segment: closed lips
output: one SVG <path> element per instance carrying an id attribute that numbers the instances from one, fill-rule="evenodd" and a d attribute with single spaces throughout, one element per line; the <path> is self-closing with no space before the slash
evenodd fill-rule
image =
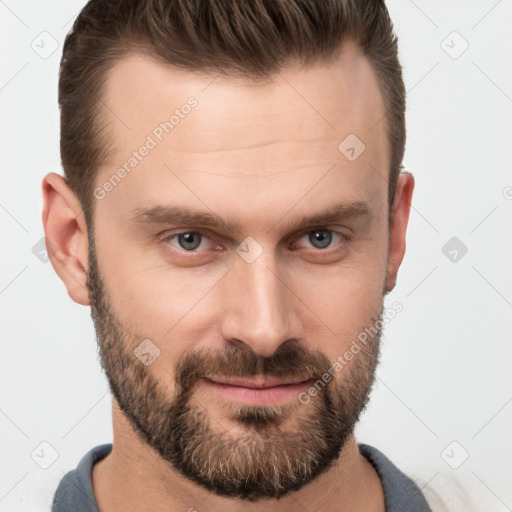
<path id="1" fill-rule="evenodd" d="M 290 379 L 274 378 L 255 378 L 225 377 L 209 377 L 208 380 L 214 383 L 247 388 L 261 389 L 274 387 L 278 386 L 299 384 L 308 381 L 310 377 L 302 377 Z"/>

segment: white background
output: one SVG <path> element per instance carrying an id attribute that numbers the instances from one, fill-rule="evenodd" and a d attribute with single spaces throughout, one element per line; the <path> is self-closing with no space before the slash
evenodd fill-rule
<path id="1" fill-rule="evenodd" d="M 377 447 L 405 472 L 419 476 L 433 488 L 444 478 L 456 478 L 471 495 L 479 510 L 502 512 L 512 509 L 512 339 L 512 232 L 510 223 L 512 207 L 512 65 L 512 4 L 510 0 L 450 1 L 395 0 L 387 3 L 400 41 L 400 55 L 408 91 L 406 169 L 415 175 L 416 186 L 409 228 L 408 247 L 396 289 L 388 296 L 387 303 L 402 302 L 404 310 L 386 327 L 381 364 L 370 404 L 357 428 L 357 440 Z M 0 224 L 1 230 L 0 301 L 0 512 L 21 511 L 14 503 L 35 490 L 48 501 L 65 471 L 74 468 L 89 448 L 112 440 L 110 404 L 107 382 L 100 370 L 90 309 L 73 303 L 49 262 L 43 263 L 31 251 L 43 236 L 41 180 L 50 171 L 62 173 L 59 154 L 58 67 L 64 38 L 84 1 L 24 1 L 4 0 L 0 2 L 1 71 L 0 80 L 1 124 Z M 58 452 L 58 459 L 46 470 L 39 468 L 30 455 L 44 440 Z M 469 249 L 454 263 L 441 250 L 455 236 Z M 58 44 L 54 54 L 40 56 L 43 37 L 45 51 Z M 467 451 L 468 459 L 457 469 L 451 469 L 462 461 Z M 47 459 L 52 450 L 42 447 Z"/>

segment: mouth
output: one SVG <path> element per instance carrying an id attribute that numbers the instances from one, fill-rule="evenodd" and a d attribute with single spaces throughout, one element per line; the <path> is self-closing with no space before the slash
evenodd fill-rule
<path id="1" fill-rule="evenodd" d="M 208 380 L 215 383 L 257 389 L 270 388 L 283 385 L 299 384 L 310 380 L 310 377 L 306 376 L 307 377 L 290 378 L 286 379 L 274 377 L 260 377 L 252 378 L 230 377 L 207 377 Z"/>
<path id="2" fill-rule="evenodd" d="M 269 377 L 244 378 L 236 377 L 208 377 L 203 380 L 208 389 L 230 400 L 249 405 L 271 405 L 297 399 L 299 394 L 311 384 L 312 379 L 308 377 L 288 379 Z"/>

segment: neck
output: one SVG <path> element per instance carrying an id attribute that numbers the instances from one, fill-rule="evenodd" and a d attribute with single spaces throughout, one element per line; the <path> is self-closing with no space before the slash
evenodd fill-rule
<path id="1" fill-rule="evenodd" d="M 374 468 L 360 453 L 355 438 L 351 436 L 343 448 L 338 459 L 328 470 L 304 487 L 277 500 L 272 499 L 255 502 L 216 495 L 185 478 L 160 457 L 158 453 L 141 441 L 126 418 L 117 407 L 113 407 L 114 441 L 111 453 L 93 466 L 92 477 L 93 488 L 98 508 L 102 512 L 114 512 L 128 510 L 133 512 L 181 510 L 192 512 L 200 512 L 206 510 L 213 512 L 261 512 L 265 511 L 286 512 L 296 511 L 298 502 L 304 510 L 312 512 L 327 510 L 350 510 L 354 512 L 385 512 L 384 495 L 380 479 Z"/>

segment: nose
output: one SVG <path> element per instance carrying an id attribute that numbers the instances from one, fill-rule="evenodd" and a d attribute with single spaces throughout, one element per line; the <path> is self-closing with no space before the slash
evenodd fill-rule
<path id="1" fill-rule="evenodd" d="M 299 341 L 303 337 L 302 326 L 299 313 L 297 309 L 300 302 L 294 294 L 286 277 L 273 257 L 266 257 L 262 254 L 256 261 L 249 263 L 241 259 L 237 261 L 224 282 L 222 293 L 226 298 L 221 325 L 222 337 L 230 343 L 242 349 L 251 350 L 257 354 L 266 357 L 271 357 L 280 345 L 291 339 Z"/>

